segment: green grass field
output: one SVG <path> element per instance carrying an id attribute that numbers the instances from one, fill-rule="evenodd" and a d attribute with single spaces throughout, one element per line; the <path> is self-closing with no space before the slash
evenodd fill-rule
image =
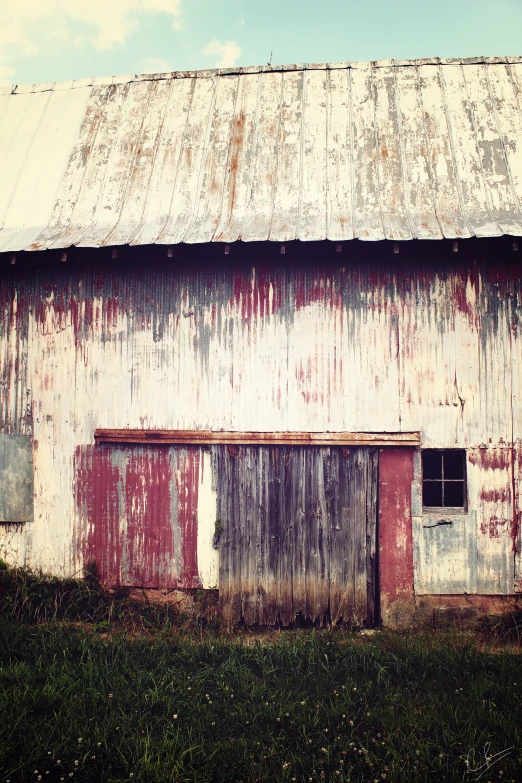
<path id="1" fill-rule="evenodd" d="M 0 615 L 0 781 L 185 781 L 522 781 L 522 659 L 517 648 L 495 648 L 464 632 L 381 633 L 369 637 L 343 630 L 227 634 L 165 625 L 140 636 L 120 622 L 74 623 L 66 619 L 29 622 L 4 588 L 3 611 Z"/>

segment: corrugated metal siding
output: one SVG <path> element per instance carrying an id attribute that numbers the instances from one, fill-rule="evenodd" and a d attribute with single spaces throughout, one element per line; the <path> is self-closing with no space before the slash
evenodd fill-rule
<path id="1" fill-rule="evenodd" d="M 0 251 L 127 244 L 313 240 L 392 239 L 522 235 L 522 63 L 519 57 L 487 60 L 355 63 L 171 74 L 19 88 L 0 97 Z"/>
<path id="2" fill-rule="evenodd" d="M 349 267 L 321 263 L 316 266 L 281 264 L 255 268 L 248 264 L 184 268 L 143 263 L 142 267 L 18 273 L 4 277 L 1 288 L 0 359 L 2 433 L 34 434 L 35 520 L 23 535 L 2 536 L 1 551 L 6 558 L 67 572 L 79 570 L 85 550 L 72 544 L 86 535 L 85 515 L 76 502 L 75 453 L 92 446 L 95 428 L 215 429 L 253 431 L 421 431 L 423 447 L 468 448 L 469 511 L 451 527 L 434 531 L 423 528 L 418 489 L 413 511 L 418 590 L 465 589 L 471 592 L 511 592 L 514 584 L 514 545 L 519 539 L 512 498 L 519 498 L 522 426 L 520 399 L 522 284 L 520 269 L 459 262 L 457 256 L 450 264 L 422 263 L 410 272 L 395 258 L 384 266 L 355 262 Z M 216 504 L 206 487 L 206 531 L 211 539 Z M 207 549 L 197 566 L 213 574 Z M 515 462 L 511 457 L 511 444 L 516 444 Z"/>
<path id="3" fill-rule="evenodd" d="M 157 588 L 200 587 L 197 556 L 198 500 L 202 452 L 196 446 L 183 449 L 160 446 L 115 446 L 101 445 L 80 447 L 75 451 L 74 468 L 74 485 L 79 522 L 75 544 L 84 562 L 96 561 L 103 581 L 109 585 L 136 585 Z"/>

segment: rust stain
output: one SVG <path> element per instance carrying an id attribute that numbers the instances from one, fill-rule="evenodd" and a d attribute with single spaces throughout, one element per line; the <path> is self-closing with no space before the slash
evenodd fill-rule
<path id="1" fill-rule="evenodd" d="M 482 489 L 479 494 L 480 501 L 491 503 L 511 503 L 511 491 L 509 487 L 503 487 L 505 488 L 487 489 Z"/>
<path id="2" fill-rule="evenodd" d="M 505 519 L 501 519 L 494 516 L 488 520 L 481 523 L 480 528 L 482 535 L 489 535 L 489 538 L 493 539 L 497 539 L 500 537 L 500 533 L 504 532 L 503 530 L 499 531 L 499 528 L 503 528 L 509 524 L 509 520 Z"/>
<path id="3" fill-rule="evenodd" d="M 510 468 L 512 463 L 512 456 L 510 448 L 492 448 L 480 449 L 470 449 L 468 456 L 468 461 L 473 465 L 477 465 L 486 470 L 506 470 Z"/>

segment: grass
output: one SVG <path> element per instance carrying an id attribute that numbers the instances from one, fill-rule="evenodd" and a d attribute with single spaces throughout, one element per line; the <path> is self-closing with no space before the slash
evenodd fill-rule
<path id="1" fill-rule="evenodd" d="M 36 623 L 13 614 L 13 605 L 3 601 L 0 630 L 0 781 L 142 781 L 146 783 L 192 781 L 393 781 L 522 781 L 522 655 L 491 647 L 462 632 L 383 633 L 365 637 L 345 630 L 221 634 L 172 624 L 164 618 L 163 627 L 138 635 L 120 621 L 79 623 L 55 619 Z M 490 755 L 500 754 L 485 767 L 484 747 Z"/>

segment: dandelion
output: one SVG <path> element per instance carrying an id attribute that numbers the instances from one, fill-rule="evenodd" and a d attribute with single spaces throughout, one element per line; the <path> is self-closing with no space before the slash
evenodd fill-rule
<path id="1" fill-rule="evenodd" d="M 283 765 L 283 769 L 285 769 L 289 767 L 291 765 L 287 762 L 284 762 Z"/>
<path id="2" fill-rule="evenodd" d="M 357 689 L 355 686 L 353 689 L 354 693 Z"/>
<path id="3" fill-rule="evenodd" d="M 370 717 L 370 712 L 368 712 L 367 715 L 367 717 Z"/>
<path id="4" fill-rule="evenodd" d="M 285 716 L 288 717 L 289 717 L 289 713 L 285 713 Z"/>
<path id="5" fill-rule="evenodd" d="M 349 722 L 352 727 L 354 724 L 354 723 L 351 719 Z"/>
<path id="6" fill-rule="evenodd" d="M 101 746 L 101 742 L 98 742 L 97 745 L 99 748 Z"/>
<path id="7" fill-rule="evenodd" d="M 277 722 L 280 722 L 281 719 L 278 717 L 276 719 Z"/>
<path id="8" fill-rule="evenodd" d="M 80 738 L 82 737 L 78 738 L 78 742 L 81 743 L 82 742 L 82 738 Z"/>
<path id="9" fill-rule="evenodd" d="M 76 766 L 80 763 L 79 762 L 78 760 L 75 760 L 74 763 Z"/>
<path id="10" fill-rule="evenodd" d="M 176 714 L 174 714 L 173 717 L 174 720 L 177 720 L 178 719 L 178 715 Z"/>
<path id="11" fill-rule="evenodd" d="M 323 747 L 321 748 L 321 752 L 326 753 L 327 753 L 327 749 Z"/>
<path id="12" fill-rule="evenodd" d="M 210 725 L 215 726 L 215 722 L 211 722 L 213 723 Z"/>
<path id="13" fill-rule="evenodd" d="M 113 698 L 113 694 L 111 693 L 109 693 L 108 698 L 111 699 Z"/>

